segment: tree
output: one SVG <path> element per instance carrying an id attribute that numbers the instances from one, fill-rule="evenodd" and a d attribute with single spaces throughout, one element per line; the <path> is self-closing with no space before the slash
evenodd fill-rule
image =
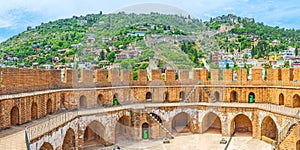
<path id="1" fill-rule="evenodd" d="M 284 68 L 290 68 L 289 61 L 286 61 L 284 64 Z"/>
<path id="2" fill-rule="evenodd" d="M 298 56 L 298 48 L 296 46 L 295 51 L 295 56 Z"/>
<path id="3" fill-rule="evenodd" d="M 109 54 L 108 52 L 107 59 L 109 62 L 114 62 L 115 58 L 115 52 L 111 51 Z"/>
<path id="4" fill-rule="evenodd" d="M 98 58 L 99 62 L 100 61 L 105 59 L 105 54 L 103 50 L 100 52 L 99 60 Z"/>

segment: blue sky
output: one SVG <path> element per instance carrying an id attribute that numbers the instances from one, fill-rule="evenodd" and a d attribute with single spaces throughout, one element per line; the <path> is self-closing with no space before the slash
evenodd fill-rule
<path id="1" fill-rule="evenodd" d="M 63 18 L 69 18 L 75 15 L 76 16 L 85 15 L 91 13 L 98 13 L 99 11 L 103 11 L 103 13 L 109 13 L 126 6 L 143 3 L 162 3 L 174 6 L 186 10 L 198 18 L 203 20 L 207 20 L 211 17 L 215 17 L 221 15 L 231 13 L 241 16 L 248 17 L 254 17 L 259 22 L 263 22 L 268 25 L 290 28 L 300 29 L 300 0 L 188 0 L 184 1 L 180 0 L 146 0 L 142 1 L 134 0 L 77 0 L 0 0 L 0 42 L 25 30 L 27 26 L 34 26 L 38 25 L 42 22 L 46 23 L 52 20 Z"/>

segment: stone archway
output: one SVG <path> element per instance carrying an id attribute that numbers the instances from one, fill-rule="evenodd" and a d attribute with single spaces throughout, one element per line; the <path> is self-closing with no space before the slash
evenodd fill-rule
<path id="1" fill-rule="evenodd" d="M 190 114 L 184 113 L 186 112 L 182 112 L 180 113 L 175 116 L 174 117 L 172 121 L 172 130 L 173 130 L 178 133 L 182 133 L 191 132 L 190 127 L 190 119 L 191 119 L 189 115 Z"/>
<path id="2" fill-rule="evenodd" d="M 222 127 L 220 117 L 215 114 L 211 112 L 210 112 L 204 116 L 202 122 L 202 133 L 207 132 L 221 134 L 222 132 Z"/>
<path id="3" fill-rule="evenodd" d="M 147 92 L 146 95 L 146 101 L 152 101 L 152 93 L 151 92 Z"/>
<path id="4" fill-rule="evenodd" d="M 46 111 L 49 116 L 50 113 L 51 115 L 53 111 L 52 106 L 52 101 L 53 100 L 49 99 L 47 101 L 47 109 L 46 107 L 47 110 Z"/>
<path id="5" fill-rule="evenodd" d="M 14 106 L 11 110 L 11 125 L 14 125 L 12 126 L 17 125 L 20 123 L 19 120 L 19 115 L 20 117 L 19 112 L 19 108 L 16 106 Z"/>
<path id="6" fill-rule="evenodd" d="M 293 106 L 294 108 L 299 107 L 300 107 L 300 96 L 297 94 L 296 93 L 293 97 Z"/>
<path id="7" fill-rule="evenodd" d="M 84 132 L 84 139 L 83 148 L 92 147 L 90 146 L 97 147 L 104 147 L 106 145 L 105 136 L 105 128 L 100 122 L 96 121 L 92 121 L 86 128 Z"/>
<path id="8" fill-rule="evenodd" d="M 53 148 L 51 144 L 47 142 L 43 143 L 43 144 L 39 150 L 53 150 Z"/>
<path id="9" fill-rule="evenodd" d="M 231 124 L 231 134 L 247 136 L 252 136 L 252 123 L 248 116 L 247 116 L 243 114 L 240 114 L 236 116 L 235 117 L 232 121 Z"/>
<path id="10" fill-rule="evenodd" d="M 230 102 L 238 102 L 238 95 L 236 91 L 231 91 L 230 96 Z"/>
<path id="11" fill-rule="evenodd" d="M 81 97 L 80 95 L 80 108 L 87 108 L 87 100 L 86 96 L 82 95 Z"/>
<path id="12" fill-rule="evenodd" d="M 125 116 L 125 115 L 123 116 L 117 120 L 115 128 L 115 144 L 122 144 L 124 141 L 126 144 L 126 141 L 131 140 L 132 140 L 134 132 L 134 128 L 132 127 L 131 126 L 131 120 L 129 116 Z"/>
<path id="13" fill-rule="evenodd" d="M 284 105 L 284 95 L 281 93 L 280 92 L 279 99 L 279 105 Z"/>
<path id="14" fill-rule="evenodd" d="M 37 104 L 34 102 L 33 101 L 31 108 L 31 118 L 32 120 L 37 119 L 37 115 L 38 111 L 37 108 Z"/>
<path id="15" fill-rule="evenodd" d="M 70 127 L 67 131 L 63 141 L 62 150 L 75 150 L 76 146 L 75 141 L 75 133 L 73 129 L 71 128 Z"/>
<path id="16" fill-rule="evenodd" d="M 104 98 L 102 97 L 105 97 L 101 94 L 99 94 L 97 98 L 97 105 L 99 106 L 103 106 L 104 104 Z"/>
<path id="17" fill-rule="evenodd" d="M 263 136 L 271 139 L 275 141 L 277 141 L 278 133 L 277 127 L 273 119 L 269 116 L 268 116 L 264 118 L 262 122 L 261 129 L 261 134 L 262 138 Z"/>
<path id="18" fill-rule="evenodd" d="M 148 139 L 150 137 L 149 134 L 149 124 L 146 122 L 142 124 L 142 139 Z"/>
<path id="19" fill-rule="evenodd" d="M 215 101 L 219 102 L 220 100 L 220 93 L 217 91 L 215 91 L 214 95 Z"/>
<path id="20" fill-rule="evenodd" d="M 180 101 L 184 101 L 185 97 L 185 92 L 183 91 L 182 90 L 179 94 L 179 99 Z"/>
<path id="21" fill-rule="evenodd" d="M 300 150 L 300 141 L 299 139 L 296 143 L 296 150 Z"/>

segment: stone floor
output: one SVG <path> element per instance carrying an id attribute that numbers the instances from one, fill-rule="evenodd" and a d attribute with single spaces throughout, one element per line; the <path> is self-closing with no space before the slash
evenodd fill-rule
<path id="1" fill-rule="evenodd" d="M 169 144 L 163 144 L 161 140 L 146 140 L 138 142 L 132 142 L 128 141 L 117 144 L 125 150 L 224 150 L 227 144 L 220 144 L 219 142 L 222 137 L 220 134 L 208 133 L 203 134 L 182 134 L 170 140 L 172 142 Z M 271 150 L 272 146 L 269 144 L 259 140 L 251 137 L 247 135 L 240 134 L 232 138 L 227 150 Z M 104 148 L 97 148 L 99 149 L 105 149 L 110 150 L 114 147 L 108 147 Z M 95 147 L 88 150 L 96 150 L 98 149 Z M 227 141 L 230 139 L 226 137 Z"/>

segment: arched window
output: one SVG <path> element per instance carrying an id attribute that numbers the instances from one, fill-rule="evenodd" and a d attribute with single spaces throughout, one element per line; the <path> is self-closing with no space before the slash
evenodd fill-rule
<path id="1" fill-rule="evenodd" d="M 185 95 L 184 91 L 181 91 L 180 94 L 180 99 L 178 100 L 183 101 L 184 101 L 185 97 Z"/>
<path id="2" fill-rule="evenodd" d="M 219 102 L 220 100 L 220 95 L 218 91 L 217 90 L 214 94 L 215 101 Z"/>
<path id="3" fill-rule="evenodd" d="M 113 105 L 115 106 L 119 104 L 118 99 L 118 94 L 116 92 L 113 97 Z"/>
<path id="4" fill-rule="evenodd" d="M 284 105 L 284 95 L 281 93 L 279 96 L 279 105 Z"/>
<path id="5" fill-rule="evenodd" d="M 14 106 L 11 110 L 11 125 L 18 125 L 19 123 L 19 110 L 17 106 Z"/>
<path id="6" fill-rule="evenodd" d="M 236 91 L 232 91 L 230 94 L 230 102 L 238 102 L 238 97 L 237 99 L 238 96 Z"/>
<path id="7" fill-rule="evenodd" d="M 53 111 L 52 106 L 52 101 L 53 100 L 49 99 L 47 101 L 47 109 L 46 107 L 47 111 L 46 109 L 47 113 L 48 114 L 52 114 Z"/>
<path id="8" fill-rule="evenodd" d="M 87 100 L 85 96 L 83 94 L 80 98 L 80 108 L 87 108 Z"/>
<path id="9" fill-rule="evenodd" d="M 152 99 L 152 93 L 151 92 L 147 92 L 146 95 L 146 101 L 151 101 Z"/>
<path id="10" fill-rule="evenodd" d="M 37 104 L 34 102 L 33 101 L 31 108 L 31 118 L 32 120 L 37 119 Z"/>
<path id="11" fill-rule="evenodd" d="M 97 105 L 100 106 L 104 104 L 103 95 L 101 94 L 99 94 L 97 98 Z"/>
<path id="12" fill-rule="evenodd" d="M 164 92 L 163 98 L 164 102 L 168 102 L 169 100 L 169 94 L 166 90 L 166 92 Z"/>
<path id="13" fill-rule="evenodd" d="M 254 103 L 255 101 L 255 94 L 252 92 L 250 92 L 248 96 L 248 102 L 250 103 Z"/>
<path id="14" fill-rule="evenodd" d="M 294 108 L 299 107 L 300 107 L 300 96 L 297 94 L 296 93 L 293 97 L 293 107 L 296 107 Z"/>

